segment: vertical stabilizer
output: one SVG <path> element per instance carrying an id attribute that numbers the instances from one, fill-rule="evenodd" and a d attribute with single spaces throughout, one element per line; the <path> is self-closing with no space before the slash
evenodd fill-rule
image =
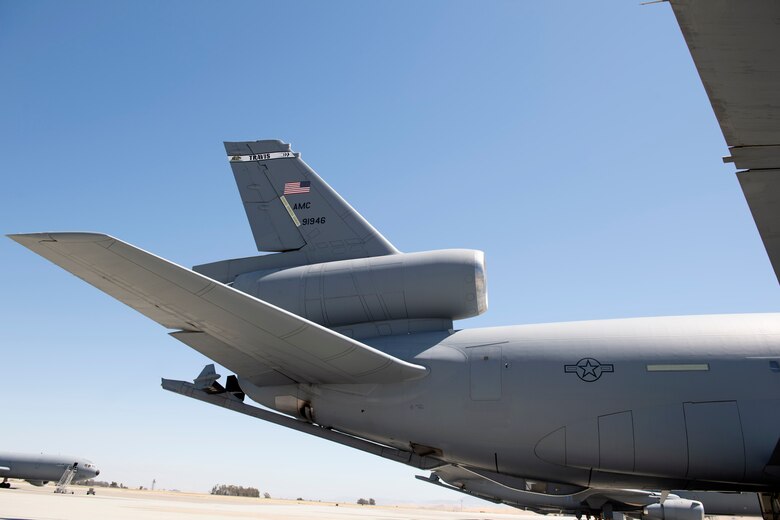
<path id="1" fill-rule="evenodd" d="M 225 142 L 225 147 L 257 246 L 259 251 L 279 252 L 298 251 L 306 257 L 307 263 L 315 263 L 344 259 L 380 256 L 399 252 L 392 245 L 308 166 L 302 160 L 299 154 L 292 151 L 290 145 L 278 140 L 262 140 L 247 142 Z"/>

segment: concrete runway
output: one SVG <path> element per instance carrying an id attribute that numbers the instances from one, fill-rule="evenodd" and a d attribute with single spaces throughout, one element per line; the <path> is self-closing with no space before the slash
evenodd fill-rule
<path id="1" fill-rule="evenodd" d="M 142 520 L 231 519 L 306 520 L 368 519 L 395 520 L 466 520 L 509 519 L 516 520 L 537 515 L 506 509 L 497 509 L 487 502 L 485 508 L 460 511 L 448 511 L 441 509 L 417 508 L 410 506 L 359 506 L 355 504 L 306 502 L 237 497 L 225 497 L 202 494 L 121 489 L 96 488 L 97 496 L 86 496 L 87 487 L 73 486 L 69 489 L 76 494 L 68 495 L 54 494 L 54 485 L 38 488 L 23 482 L 13 481 L 11 489 L 0 489 L 0 520 Z"/>

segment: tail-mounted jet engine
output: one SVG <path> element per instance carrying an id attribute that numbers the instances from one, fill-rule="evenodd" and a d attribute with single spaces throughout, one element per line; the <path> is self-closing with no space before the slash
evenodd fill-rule
<path id="1" fill-rule="evenodd" d="M 237 276 L 233 282 L 234 288 L 325 326 L 336 327 L 353 324 L 394 320 L 431 319 L 435 318 L 453 320 L 476 316 L 487 310 L 487 296 L 484 255 L 480 250 L 439 250 L 336 261 L 282 269 L 249 272 Z"/>
<path id="2" fill-rule="evenodd" d="M 643 519 L 652 520 L 704 520 L 704 508 L 701 502 L 680 498 L 670 498 L 665 500 L 661 503 L 653 504 L 646 506 L 644 510 Z"/>

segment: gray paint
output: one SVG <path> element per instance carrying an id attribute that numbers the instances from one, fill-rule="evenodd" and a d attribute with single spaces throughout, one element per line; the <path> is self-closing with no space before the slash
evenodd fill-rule
<path id="1" fill-rule="evenodd" d="M 335 332 L 109 236 L 95 233 L 36 233 L 9 237 L 168 328 L 189 332 L 202 332 L 228 346 L 227 350 L 209 347 L 214 342 L 203 342 L 202 348 L 210 348 L 216 362 L 233 364 L 239 356 L 251 364 L 240 367 L 239 375 L 265 373 L 269 367 L 298 382 L 319 383 L 379 383 L 421 377 L 426 373 L 424 368 L 395 358 Z"/>
<path id="2" fill-rule="evenodd" d="M 100 473 L 99 469 L 89 460 L 79 457 L 55 455 L 14 453 L 8 452 L 0 452 L 0 479 L 17 479 L 26 480 L 39 485 L 52 481 L 56 483 L 62 476 L 68 466 L 78 463 L 77 470 L 73 480 L 77 482 L 94 478 Z"/>
<path id="3" fill-rule="evenodd" d="M 549 324 L 453 331 L 449 327 L 458 310 L 439 314 L 460 292 L 447 284 L 413 296 L 414 284 L 388 271 L 369 289 L 364 284 L 368 271 L 359 266 L 326 275 L 334 262 L 365 257 L 403 257 L 281 141 L 225 143 L 239 188 L 259 248 L 283 254 L 210 263 L 198 268 L 209 279 L 105 235 L 77 233 L 14 235 L 14 239 L 165 326 L 175 330 L 174 337 L 232 367 L 249 398 L 296 419 L 265 411 L 253 415 L 407 463 L 434 468 L 444 479 L 482 498 L 550 510 L 577 494 L 595 511 L 658 497 L 640 489 L 779 491 L 780 477 L 774 456 L 780 429 L 780 314 L 653 318 Z M 673 7 L 737 166 L 750 169 L 738 176 L 776 272 L 780 264 L 777 172 L 780 143 L 780 37 L 780 6 L 777 2 L 713 0 L 673 0 Z M 340 330 L 336 331 L 222 284 L 230 282 L 263 298 L 277 290 L 279 304 Z M 289 197 L 308 204 L 287 208 L 282 197 L 285 182 L 310 182 L 311 190 Z M 515 485 L 520 480 L 545 492 L 529 494 Z M 287 298 L 295 278 L 304 297 Z M 346 299 L 334 308 L 332 321 L 327 306 L 330 297 Z M 301 219 L 321 216 L 326 220 L 304 225 Z M 422 313 L 409 312 L 409 306 L 421 303 Z M 377 321 L 382 300 L 391 301 Z"/>
<path id="4" fill-rule="evenodd" d="M 495 401 L 501 399 L 502 391 L 502 366 L 503 362 L 500 345 L 480 346 L 469 348 L 467 352 L 469 366 L 470 398 L 475 401 Z"/>
<path id="5" fill-rule="evenodd" d="M 633 416 L 631 410 L 617 413 L 602 415 L 598 419 L 599 453 L 599 469 L 607 471 L 625 472 L 630 473 L 635 471 L 635 448 Z"/>
<path id="6" fill-rule="evenodd" d="M 774 486 L 776 480 L 763 474 L 763 465 L 769 460 L 780 430 L 780 419 L 771 418 L 780 402 L 769 398 L 780 383 L 780 374 L 771 371 L 769 361 L 780 357 L 780 315 L 767 314 L 634 319 L 540 325 L 459 331 L 444 338 L 428 335 L 418 338 L 385 338 L 370 343 L 388 352 L 404 353 L 392 343 L 418 343 L 420 351 L 408 360 L 429 367 L 430 376 L 412 383 L 376 386 L 365 395 L 349 395 L 339 389 L 319 388 L 309 396 L 319 423 L 338 427 L 379 441 L 400 445 L 411 442 L 440 448 L 447 460 L 489 469 L 494 466 L 494 451 L 498 451 L 499 465 L 503 473 L 590 486 L 590 471 L 601 466 L 599 426 L 612 415 L 630 412 L 637 458 L 630 448 L 628 414 L 617 418 L 625 432 L 605 431 L 605 443 L 613 436 L 622 437 L 618 449 L 606 455 L 602 474 L 610 473 L 615 486 L 634 486 L 638 479 L 648 488 L 684 487 L 702 485 L 688 480 L 723 480 L 721 467 L 697 467 L 695 476 L 688 473 L 689 442 L 683 410 L 685 404 L 732 400 L 746 406 L 761 404 L 769 415 L 762 425 L 740 424 L 746 432 L 744 449 L 755 461 L 743 479 L 740 473 L 732 476 L 733 487 Z M 467 361 L 469 346 L 501 342 L 504 361 L 502 368 L 502 398 L 495 402 L 473 401 Z M 614 365 L 614 372 L 604 374 L 595 382 L 586 382 L 563 368 L 586 355 Z M 709 372 L 647 372 L 649 363 L 709 363 Z M 726 436 L 730 429 L 723 429 L 724 440 L 694 446 L 712 460 L 722 456 L 727 437 L 742 447 L 742 440 Z M 544 454 L 545 439 L 554 438 L 551 456 Z M 635 463 L 633 476 L 616 473 Z M 465 427 L 490 421 L 491 429 Z"/>
<path id="7" fill-rule="evenodd" d="M 771 362 L 780 362 L 780 314 L 650 318 L 532 325 L 377 337 L 357 342 L 107 236 L 81 233 L 24 235 L 12 237 L 110 293 L 118 294 L 143 310 L 152 307 L 167 314 L 162 323 L 180 322 L 203 329 L 176 333 L 183 341 L 216 357 L 239 352 L 263 363 L 261 368 L 293 373 L 300 384 L 252 386 L 260 365 L 246 365 L 237 357 L 232 362 L 246 395 L 263 405 L 291 414 L 282 404 L 292 397 L 314 411 L 310 421 L 401 451 L 425 447 L 446 462 L 521 477 L 588 487 L 775 490 L 778 478 L 764 472 L 780 432 L 780 399 L 773 399 L 780 382 Z M 740 419 L 736 408 L 765 410 L 762 422 L 755 424 Z M 363 384 L 325 384 L 337 365 L 350 376 L 338 382 Z M 744 444 L 743 464 L 735 473 L 730 462 Z M 649 367 L 708 367 L 704 370 L 650 371 Z M 254 332 L 243 323 L 254 323 L 266 332 Z M 581 366 L 600 374 L 595 380 Z M 301 358 L 307 347 L 319 349 Z M 602 446 L 615 448 L 602 457 Z M 703 404 L 727 402 L 726 408 Z M 221 335 L 219 343 L 207 341 L 217 334 Z M 723 433 L 713 441 L 706 433 Z M 716 462 L 726 453 L 725 466 Z M 340 349 L 354 356 L 335 355 Z M 629 431 L 635 437 L 632 451 Z"/>
<path id="8" fill-rule="evenodd" d="M 780 30 L 780 6 L 777 2 L 758 0 L 672 0 L 671 5 L 705 88 L 725 138 L 730 147 L 780 145 L 780 92 L 776 89 L 780 81 L 780 63 L 777 59 L 778 41 L 777 35 Z"/>
<path id="9" fill-rule="evenodd" d="M 470 250 L 445 250 L 338 261 L 271 271 L 249 272 L 235 277 L 232 287 L 317 323 L 330 327 L 340 327 L 359 323 L 417 319 L 463 319 L 483 313 L 487 308 L 484 259 L 483 252 Z"/>
<path id="10" fill-rule="evenodd" d="M 659 502 L 661 493 L 634 489 L 613 489 L 573 488 L 558 484 L 526 481 L 509 481 L 501 475 L 487 472 L 479 472 L 469 468 L 447 465 L 433 471 L 432 478 L 417 478 L 435 484 L 444 485 L 450 489 L 481 498 L 544 514 L 589 515 L 600 516 L 604 504 L 609 504 L 613 511 L 626 513 L 632 517 L 640 516 L 642 508 Z M 758 498 L 755 493 L 694 492 L 682 490 L 672 490 L 667 499 L 681 498 L 702 503 L 708 515 L 726 515 L 761 516 Z"/>
<path id="11" fill-rule="evenodd" d="M 357 212 L 311 169 L 303 161 L 298 154 L 291 151 L 290 145 L 278 140 L 262 140 L 242 142 L 225 142 L 225 147 L 258 249 L 262 251 L 283 251 L 298 250 L 305 254 L 308 263 L 394 254 L 399 252 Z M 302 181 L 310 183 L 308 193 L 289 194 L 285 198 L 299 222 L 292 218 L 282 200 L 285 184 Z M 290 153 L 288 158 L 261 159 L 265 154 Z M 298 225 L 308 218 L 320 219 L 315 225 Z M 252 161 L 235 161 L 232 157 L 253 155 Z"/>
<path id="12" fill-rule="evenodd" d="M 671 4 L 728 146 L 730 154 L 724 161 L 734 163 L 737 168 L 747 170 L 737 173 L 740 183 L 776 274 L 780 281 L 780 195 L 780 123 L 780 37 L 780 3 L 761 0 L 672 0 Z"/>
<path id="13" fill-rule="evenodd" d="M 775 169 L 739 171 L 737 176 L 764 244 L 778 280 L 780 280 L 780 216 L 777 211 L 780 206 L 780 168 L 780 158 L 773 163 Z"/>
<path id="14" fill-rule="evenodd" d="M 745 471 L 744 443 L 737 401 L 717 401 L 715 402 L 685 402 L 684 406 L 688 451 L 688 478 L 695 479 L 700 478 L 704 475 L 716 480 L 739 480 L 743 478 Z"/>

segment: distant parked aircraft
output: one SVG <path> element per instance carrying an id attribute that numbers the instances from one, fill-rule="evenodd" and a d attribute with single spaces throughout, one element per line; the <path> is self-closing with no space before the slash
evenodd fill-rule
<path id="1" fill-rule="evenodd" d="M 44 486 L 50 481 L 59 482 L 68 469 L 75 470 L 72 481 L 77 482 L 93 478 L 101 473 L 93 462 L 83 458 L 57 455 L 31 454 L 0 452 L 0 476 L 4 479 L 0 484 L 0 488 L 10 488 L 9 478 L 21 479 L 37 486 Z"/>

